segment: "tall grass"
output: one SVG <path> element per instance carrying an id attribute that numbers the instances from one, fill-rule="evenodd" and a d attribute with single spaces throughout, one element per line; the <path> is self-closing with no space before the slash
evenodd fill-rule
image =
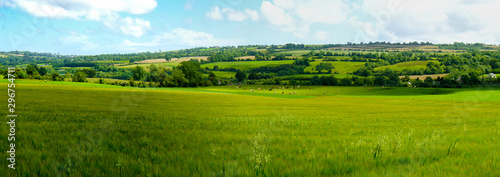
<path id="1" fill-rule="evenodd" d="M 384 94 L 384 90 L 379 90 L 377 95 L 369 95 L 370 91 L 362 92 L 361 88 L 349 87 L 315 87 L 297 91 L 302 97 L 291 99 L 298 95 L 276 95 L 264 92 L 254 96 L 233 88 L 217 87 L 190 89 L 147 89 L 112 87 L 93 87 L 98 84 L 70 84 L 20 82 L 16 89 L 18 117 L 17 123 L 16 148 L 17 169 L 13 171 L 6 168 L 8 161 L 0 160 L 0 173 L 9 176 L 330 176 L 334 175 L 363 176 L 499 176 L 500 159 L 498 153 L 500 129 L 498 102 L 476 97 L 487 91 L 491 97 L 497 95 L 499 90 L 484 90 L 447 93 L 454 96 L 461 95 L 461 99 L 435 101 L 441 99 L 440 95 L 427 95 L 425 91 L 397 90 L 395 95 Z M 8 135 L 7 126 L 0 126 L 0 135 Z M 349 89 L 360 90 L 359 94 L 347 94 Z M 7 145 L 7 138 L 0 138 L 0 144 Z M 6 152 L 8 146 L 0 146 L 0 151 Z M 326 97 L 315 93 L 328 92 Z M 0 95 L 0 99 L 6 100 L 6 95 Z M 6 83 L 0 83 L 0 87 L 7 87 Z M 418 100 L 410 98 L 421 95 Z M 332 94 L 338 89 L 339 95 Z"/>

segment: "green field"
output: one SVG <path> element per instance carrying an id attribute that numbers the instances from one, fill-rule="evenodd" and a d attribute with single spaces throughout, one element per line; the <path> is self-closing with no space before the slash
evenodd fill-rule
<path id="1" fill-rule="evenodd" d="M 413 70 L 425 69 L 427 64 L 432 61 L 408 61 L 410 62 L 405 62 L 399 63 L 392 65 L 385 66 L 374 68 L 376 70 L 384 70 L 387 68 L 388 68 L 395 71 L 403 71 L 404 69 Z M 437 62 L 436 60 L 435 62 Z"/>
<path id="2" fill-rule="evenodd" d="M 84 83 L 31 81 L 19 80 L 16 87 L 16 107 L 18 115 L 16 130 L 16 171 L 7 170 L 7 160 L 0 161 L 0 174 L 10 174 L 14 176 L 331 176 L 336 175 L 361 176 L 500 176 L 500 155 L 498 151 L 500 132 L 500 118 L 498 114 L 498 104 L 500 100 L 500 90 L 496 88 L 456 89 L 329 87 L 315 87 L 303 86 L 294 89 L 276 90 L 287 94 L 277 94 L 255 88 L 267 89 L 271 86 L 247 86 L 237 89 L 233 86 L 193 88 L 146 89 Z M 0 126 L 0 134 L 8 135 L 8 126 Z M 0 87 L 7 88 L 7 80 L 1 80 Z M 0 99 L 7 100 L 7 94 L 1 94 Z M 0 151 L 7 152 L 7 146 L 1 146 Z M 4 145 L 8 143 L 5 137 L 0 142 Z"/>
<path id="3" fill-rule="evenodd" d="M 332 73 L 336 72 L 342 74 L 351 73 L 357 70 L 366 64 L 364 63 L 366 62 L 337 62 L 327 61 L 325 62 L 330 63 L 336 68 L 332 70 Z M 315 69 L 316 65 L 324 61 L 321 59 L 316 59 L 316 61 L 312 62 L 309 63 L 312 65 L 308 67 L 304 70 L 306 71 L 313 72 L 317 72 Z M 325 72 L 327 71 L 322 71 Z"/>
<path id="4" fill-rule="evenodd" d="M 240 69 L 244 71 L 246 71 L 257 68 L 262 67 L 274 67 L 285 64 L 291 64 L 295 61 L 293 60 L 281 60 L 279 61 L 273 60 L 269 61 L 247 61 L 227 62 L 218 62 L 203 64 L 200 66 L 203 68 L 207 67 L 212 68 L 216 65 L 220 68 L 235 68 Z"/>

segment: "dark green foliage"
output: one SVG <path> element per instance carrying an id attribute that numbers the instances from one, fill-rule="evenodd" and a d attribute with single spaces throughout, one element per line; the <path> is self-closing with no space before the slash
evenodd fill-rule
<path id="1" fill-rule="evenodd" d="M 190 61 L 184 61 L 183 63 L 182 61 L 178 67 L 178 69 L 182 70 L 183 73 L 185 78 L 188 80 L 188 84 L 191 88 L 192 87 L 200 86 L 202 82 L 202 73 L 199 71 L 201 70 L 200 65 L 199 63 Z"/>
<path id="2" fill-rule="evenodd" d="M 131 72 L 132 72 L 133 79 L 137 81 L 141 81 L 143 80 L 146 73 L 146 71 L 143 67 L 139 66 L 135 66 L 137 67 L 132 68 Z"/>
<path id="3" fill-rule="evenodd" d="M 237 78 L 239 82 L 240 82 L 244 81 L 247 77 L 245 73 L 244 72 L 239 70 L 239 72 L 238 70 L 235 76 L 235 78 Z"/>
<path id="4" fill-rule="evenodd" d="M 85 72 L 79 71 L 75 73 L 72 78 L 72 82 L 86 82 L 87 80 L 87 76 Z"/>

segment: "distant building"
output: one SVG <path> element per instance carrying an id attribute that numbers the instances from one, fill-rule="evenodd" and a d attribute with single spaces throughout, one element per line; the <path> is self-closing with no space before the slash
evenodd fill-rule
<path id="1" fill-rule="evenodd" d="M 493 73 L 489 73 L 491 74 L 488 74 L 487 78 L 494 79 L 492 78 L 497 78 L 495 74 Z"/>

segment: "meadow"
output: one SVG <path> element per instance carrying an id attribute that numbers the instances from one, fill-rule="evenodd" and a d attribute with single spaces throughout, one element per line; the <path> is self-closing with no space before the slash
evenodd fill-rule
<path id="1" fill-rule="evenodd" d="M 365 66 L 365 62 L 336 62 L 338 61 L 333 62 L 329 61 L 324 61 L 333 65 L 335 69 L 332 70 L 332 73 L 336 72 L 340 74 L 352 73 L 353 72 L 357 70 L 363 66 Z M 323 62 L 323 60 L 321 59 L 316 59 L 316 61 L 312 62 L 310 62 L 311 66 L 308 67 L 303 71 L 316 72 L 318 71 L 315 71 L 316 64 L 317 65 Z"/>
<path id="2" fill-rule="evenodd" d="M 232 86 L 189 88 L 136 88 L 84 83 L 19 80 L 16 87 L 17 120 L 16 171 L 0 168 L 0 173 L 12 176 L 331 176 L 335 175 L 352 176 L 499 176 L 500 158 L 499 153 L 500 121 L 498 113 L 500 90 L 496 88 L 484 87 L 461 89 L 354 87 L 303 87 L 283 90 L 293 94 L 277 94 L 264 90 L 249 91 L 258 87 L 267 89 L 271 86 L 245 86 L 238 89 Z M 7 126 L 0 126 L 0 134 L 7 135 L 9 130 Z M 0 87 L 7 88 L 7 80 L 0 80 Z M 0 144 L 7 144 L 7 138 L 0 138 Z M 1 160 L 0 165 L 6 168 L 8 161 Z M 0 151 L 7 152 L 7 146 L 1 146 Z M 7 100 L 7 95 L 1 94 L 0 99 Z M 5 110 L 0 113 L 5 117 Z"/>
<path id="3" fill-rule="evenodd" d="M 412 70 L 416 70 L 420 69 L 424 70 L 425 69 L 427 64 L 432 61 L 408 61 L 410 62 L 405 62 L 399 63 L 392 65 L 384 66 L 375 68 L 375 70 L 384 70 L 387 68 L 388 68 L 394 71 L 402 71 L 405 69 Z M 435 62 L 437 62 L 436 60 Z"/>

